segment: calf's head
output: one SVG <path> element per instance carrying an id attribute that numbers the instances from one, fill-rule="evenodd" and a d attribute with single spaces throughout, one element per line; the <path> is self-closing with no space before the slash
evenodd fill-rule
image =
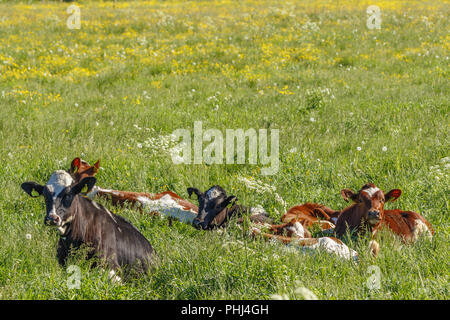
<path id="1" fill-rule="evenodd" d="M 92 177 L 86 177 L 79 182 L 74 184 L 74 181 L 71 175 L 65 171 L 60 170 L 53 173 L 46 185 L 42 185 L 35 182 L 24 182 L 21 186 L 26 193 L 33 197 L 44 196 L 46 207 L 46 215 L 44 221 L 45 224 L 50 225 L 57 226 L 61 232 L 64 230 L 64 225 L 72 220 L 74 213 L 71 209 L 74 200 L 77 195 L 90 189 L 96 184 L 96 178 Z"/>
<path id="2" fill-rule="evenodd" d="M 198 214 L 193 223 L 194 227 L 199 228 L 206 229 L 210 228 L 210 224 L 218 214 L 222 212 L 226 207 L 234 204 L 237 199 L 235 195 L 227 196 L 226 192 L 221 186 L 215 185 L 207 190 L 204 194 L 195 188 L 188 188 L 187 190 L 190 198 L 193 192 L 197 195 L 199 203 L 198 210 Z"/>
<path id="3" fill-rule="evenodd" d="M 401 193 L 401 189 L 393 189 L 386 194 L 372 183 L 366 184 L 356 193 L 349 189 L 345 189 L 341 190 L 341 194 L 345 201 L 349 201 L 349 199 L 356 203 L 356 210 L 361 216 L 360 218 L 368 222 L 369 226 L 374 226 L 384 218 L 384 206 L 385 202 L 397 200 Z"/>
<path id="4" fill-rule="evenodd" d="M 100 160 L 99 160 L 92 166 L 87 162 L 77 157 L 72 162 L 69 171 L 76 183 L 80 182 L 83 178 L 89 177 L 93 177 L 98 171 L 100 167 Z"/>

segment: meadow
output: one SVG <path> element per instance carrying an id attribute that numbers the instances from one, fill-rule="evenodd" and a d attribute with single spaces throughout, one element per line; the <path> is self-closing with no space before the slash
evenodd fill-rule
<path id="1" fill-rule="evenodd" d="M 256 1 L 177 1 L 79 1 L 81 28 L 71 30 L 67 25 L 69 3 L 53 1 L 0 1 L 0 299 L 304 299 L 305 287 L 319 299 L 450 299 L 449 130 L 449 1 L 358 1 L 354 0 Z M 150 274 L 121 285 L 109 281 L 107 274 L 74 256 L 70 263 L 81 267 L 80 289 L 69 289 L 70 273 L 56 262 L 57 231 L 44 225 L 45 201 L 28 197 L 20 188 L 21 182 L 33 180 L 44 184 L 55 169 L 68 169 L 73 158 L 79 156 L 92 163 L 100 158 L 102 168 L 97 176 L 99 186 L 112 189 L 153 192 L 171 190 L 186 198 L 188 186 L 204 190 L 217 183 L 247 206 L 263 206 L 276 221 L 291 206 L 309 201 L 322 203 L 339 210 L 347 205 L 339 194 L 342 188 L 357 190 L 369 180 L 385 191 L 400 187 L 404 194 L 395 202 L 386 204 L 386 209 L 400 208 L 419 212 L 435 227 L 435 238 L 405 245 L 387 230 L 379 235 L 381 250 L 376 260 L 367 251 L 368 239 L 346 242 L 361 255 L 357 264 L 323 253 L 311 255 L 283 245 L 250 238 L 237 227 L 211 232 L 196 230 L 192 226 L 142 214 L 129 208 L 115 208 L 105 201 L 98 201 L 129 220 L 149 239 L 162 261 Z M 202 121 L 204 129 L 279 129 L 279 171 L 273 175 L 261 175 L 261 164 L 174 164 L 168 151 L 174 143 L 170 136 L 177 128 L 193 129 L 194 121 Z M 366 8 L 375 3 L 381 9 L 381 28 L 368 29 Z"/>

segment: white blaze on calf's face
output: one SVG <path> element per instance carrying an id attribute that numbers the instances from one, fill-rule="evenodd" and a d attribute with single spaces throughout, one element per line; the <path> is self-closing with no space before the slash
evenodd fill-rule
<path id="1" fill-rule="evenodd" d="M 64 222 L 57 214 L 55 205 L 55 201 L 62 191 L 66 188 L 72 185 L 73 181 L 74 181 L 70 174 L 63 170 L 59 170 L 54 172 L 45 186 L 49 192 L 51 196 L 51 207 L 47 209 L 47 216 L 55 220 L 57 227 L 61 227 Z M 60 229 L 60 232 L 64 233 L 65 229 Z"/>
<path id="2" fill-rule="evenodd" d="M 211 200 L 216 198 L 221 194 L 220 191 L 215 188 L 213 188 L 209 190 L 206 192 L 207 198 Z"/>
<path id="3" fill-rule="evenodd" d="M 376 187 L 372 187 L 362 190 L 370 197 L 368 198 L 372 198 L 375 194 L 376 192 L 380 191 L 380 189 Z"/>
<path id="4" fill-rule="evenodd" d="M 61 170 L 57 170 L 59 171 L 54 172 L 50 178 L 46 185 L 47 189 L 52 193 L 54 199 L 67 187 L 71 186 L 74 181 L 70 174 L 65 171 Z"/>

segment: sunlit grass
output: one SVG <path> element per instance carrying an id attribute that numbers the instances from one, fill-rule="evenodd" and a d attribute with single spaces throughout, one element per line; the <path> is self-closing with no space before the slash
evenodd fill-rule
<path id="1" fill-rule="evenodd" d="M 380 31 L 366 28 L 366 9 L 370 1 L 208 1 L 78 2 L 81 9 L 81 30 L 67 29 L 67 2 L 0 2 L 0 10 L 0 210 L 0 299 L 266 299 L 275 294 L 299 299 L 295 292 L 298 286 L 310 288 L 319 299 L 449 299 L 449 178 L 448 9 L 445 1 L 385 1 L 377 1 L 383 17 Z M 104 272 L 75 259 L 82 271 L 81 290 L 68 290 L 66 282 L 69 275 L 56 261 L 57 232 L 43 225 L 44 200 L 28 198 L 19 187 L 26 179 L 44 183 L 54 170 L 66 168 L 77 155 L 91 162 L 101 159 L 102 170 L 98 174 L 99 186 L 132 191 L 157 192 L 170 189 L 187 198 L 186 187 L 207 188 L 218 183 L 245 205 L 262 205 L 274 219 L 279 219 L 285 208 L 308 201 L 319 202 L 337 209 L 346 205 L 338 192 L 343 188 L 357 189 L 370 180 L 384 190 L 402 188 L 402 197 L 386 207 L 420 211 L 436 228 L 436 239 L 405 246 L 388 233 L 380 234 L 381 254 L 375 261 L 367 252 L 367 239 L 349 245 L 360 253 L 360 263 L 355 265 L 325 254 L 311 256 L 277 245 L 244 237 L 237 227 L 223 232 L 200 232 L 187 225 L 142 215 L 129 209 L 109 208 L 131 220 L 151 242 L 162 260 L 152 274 L 120 286 L 110 283 Z M 202 121 L 204 129 L 252 129 L 280 129 L 280 168 L 275 176 L 260 175 L 261 165 L 174 165 L 161 144 L 150 144 L 180 128 L 193 129 L 194 121 Z M 371 264 L 381 268 L 381 289 L 369 291 L 367 284 Z M 258 180 L 275 188 L 273 192 L 258 192 L 242 183 L 242 178 Z"/>

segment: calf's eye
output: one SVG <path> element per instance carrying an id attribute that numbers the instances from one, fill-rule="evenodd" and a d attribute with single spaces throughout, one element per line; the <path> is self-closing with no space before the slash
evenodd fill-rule
<path id="1" fill-rule="evenodd" d="M 70 194 L 68 194 L 64 196 L 62 200 L 63 205 L 67 207 L 70 206 L 70 205 L 72 201 L 72 195 Z"/>

